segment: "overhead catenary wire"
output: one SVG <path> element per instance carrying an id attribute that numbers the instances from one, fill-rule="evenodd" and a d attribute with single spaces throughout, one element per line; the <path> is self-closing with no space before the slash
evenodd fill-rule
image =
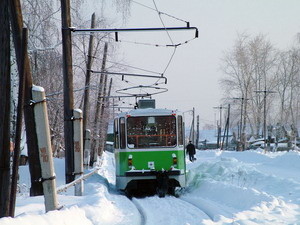
<path id="1" fill-rule="evenodd" d="M 129 65 L 115 62 L 107 60 L 106 61 L 110 63 L 119 65 L 134 69 L 136 69 L 142 71 L 151 73 L 156 74 L 162 75 L 162 73 L 149 70 L 141 68 L 134 66 Z"/>
<path id="2" fill-rule="evenodd" d="M 119 38 L 118 42 L 125 43 L 140 45 L 150 46 L 155 47 L 160 47 L 165 48 L 176 47 L 187 44 L 197 38 L 198 37 L 193 37 L 195 38 L 192 38 L 183 42 L 179 42 L 174 44 L 159 44 L 149 43 L 133 41 L 121 40 Z"/>
<path id="3" fill-rule="evenodd" d="M 166 77 L 164 77 L 164 75 L 168 69 L 176 53 L 177 47 L 187 43 L 192 40 L 198 37 L 198 29 L 195 27 L 191 27 L 189 26 L 189 22 L 180 19 L 160 11 L 159 10 L 156 4 L 155 0 L 153 0 L 153 3 L 155 8 L 147 7 L 146 5 L 140 4 L 141 5 L 150 9 L 157 12 L 158 15 L 161 23 L 163 27 L 161 28 L 130 28 L 126 29 L 122 28 L 118 29 L 78 29 L 73 27 L 69 27 L 70 31 L 75 32 L 108 32 L 108 34 L 113 33 L 111 32 L 115 33 L 115 37 L 116 41 L 119 41 L 118 34 L 118 32 L 127 32 L 134 31 L 132 32 L 141 31 L 165 31 L 169 39 L 171 44 L 163 45 L 155 45 L 153 46 L 160 47 L 172 47 L 174 48 L 168 60 L 166 65 L 163 70 L 163 73 L 155 73 L 161 75 L 161 77 L 148 75 L 143 75 L 144 77 L 148 76 L 149 77 L 158 78 L 157 81 L 147 87 L 156 88 L 157 88 L 157 85 L 161 84 L 160 79 L 164 78 L 166 84 Z M 195 38 L 186 41 L 181 43 L 174 44 L 174 42 L 169 32 L 169 31 L 174 30 L 185 30 L 188 29 L 192 29 L 196 30 L 195 37 Z M 179 20 L 186 23 L 186 27 L 166 27 L 166 26 L 162 18 L 162 14 L 173 18 L 174 19 Z M 143 90 L 142 90 L 144 86 L 140 85 L 135 87 L 136 88 L 140 88 L 140 93 L 145 92 L 143 93 L 149 94 Z M 140 68 L 128 66 L 129 68 L 136 69 L 140 69 Z M 138 44 L 150 45 L 152 45 L 148 43 L 140 43 Z M 128 75 L 128 74 L 124 74 L 122 78 L 123 82 L 124 80 L 124 76 Z M 114 72 L 115 74 L 113 75 L 121 75 L 119 74 Z M 126 83 L 129 83 L 129 81 L 125 80 Z M 134 1 L 135 3 L 139 4 L 138 2 Z M 137 42 L 130 42 L 133 43 L 139 43 Z M 153 74 L 153 71 L 149 72 Z M 125 42 L 127 41 L 122 41 Z M 147 70 L 142 70 L 145 71 Z M 126 88 L 129 89 L 131 88 Z"/>
<path id="4" fill-rule="evenodd" d="M 187 23 L 189 22 L 182 19 L 178 18 L 174 16 L 161 11 L 159 11 L 160 13 L 161 14 L 177 20 L 183 22 Z M 156 11 L 158 10 L 151 7 L 146 5 L 133 0 L 131 0 L 132 2 L 144 7 L 154 11 Z"/>
<path id="5" fill-rule="evenodd" d="M 153 3 L 158 14 L 160 20 L 162 24 L 165 29 L 168 36 L 172 44 L 173 46 L 174 44 L 173 39 L 171 37 L 163 21 L 161 17 L 161 14 L 157 7 L 155 0 L 153 0 Z"/>

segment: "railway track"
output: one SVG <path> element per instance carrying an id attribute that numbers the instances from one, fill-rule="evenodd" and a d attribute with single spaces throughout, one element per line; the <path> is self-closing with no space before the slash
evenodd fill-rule
<path id="1" fill-rule="evenodd" d="M 147 223 L 147 217 L 145 212 L 143 208 L 140 204 L 136 198 L 134 198 L 131 200 L 132 202 L 136 207 L 140 214 L 141 222 L 140 224 L 142 225 L 146 225 Z"/>
<path id="2" fill-rule="evenodd" d="M 139 198 L 132 198 L 131 200 L 139 212 L 141 220 L 141 225 L 160 224 L 166 225 L 170 224 L 174 225 L 189 224 L 200 224 L 204 221 L 211 221 L 213 220 L 210 214 L 204 211 L 201 207 L 188 201 L 188 200 L 177 198 L 173 196 L 168 196 L 164 198 L 160 198 L 157 196 L 151 196 L 153 197 Z"/>
<path id="3" fill-rule="evenodd" d="M 232 209 L 227 206 L 208 199 L 206 199 L 199 197 L 195 197 L 191 198 L 184 196 L 179 198 L 181 199 L 180 200 L 184 201 L 192 205 L 193 205 L 205 213 L 211 220 L 215 222 L 218 221 L 220 216 L 222 215 L 228 218 L 232 218 L 233 217 L 232 213 Z"/>

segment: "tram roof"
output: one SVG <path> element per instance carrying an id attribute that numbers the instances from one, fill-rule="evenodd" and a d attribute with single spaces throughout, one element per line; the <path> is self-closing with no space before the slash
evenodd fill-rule
<path id="1" fill-rule="evenodd" d="M 178 111 L 176 110 L 162 109 L 158 109 L 148 108 L 146 109 L 136 109 L 125 112 L 119 114 L 119 118 L 121 116 L 152 116 L 167 115 L 182 114 Z"/>

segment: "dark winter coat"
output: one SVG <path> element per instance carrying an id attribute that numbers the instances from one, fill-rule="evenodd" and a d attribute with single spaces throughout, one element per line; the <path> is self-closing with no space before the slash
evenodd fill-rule
<path id="1" fill-rule="evenodd" d="M 189 143 L 186 147 L 187 150 L 186 150 L 189 155 L 194 155 L 196 153 L 195 148 L 195 146 L 191 143 Z"/>

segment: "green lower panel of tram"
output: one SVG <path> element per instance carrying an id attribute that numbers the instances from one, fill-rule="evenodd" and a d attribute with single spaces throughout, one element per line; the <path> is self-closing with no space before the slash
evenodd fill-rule
<path id="1" fill-rule="evenodd" d="M 156 172 L 166 172 L 170 178 L 177 180 L 181 186 L 185 186 L 185 154 L 183 150 L 169 150 L 167 151 L 152 151 L 130 152 L 115 152 L 116 166 L 116 178 L 117 176 L 116 184 L 118 189 L 124 189 L 129 181 L 133 180 L 156 179 Z"/>

